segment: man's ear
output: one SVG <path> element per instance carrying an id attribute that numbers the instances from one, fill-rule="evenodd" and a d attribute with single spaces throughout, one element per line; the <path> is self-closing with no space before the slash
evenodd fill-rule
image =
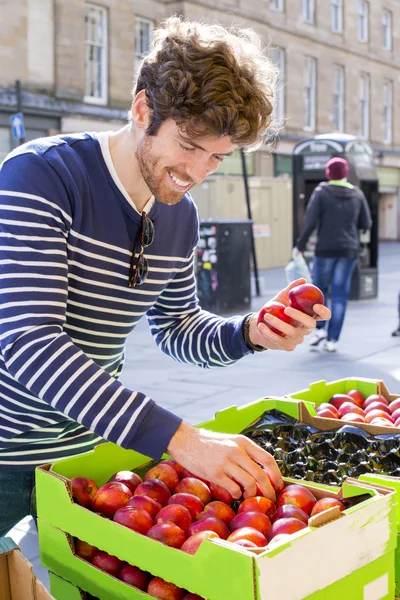
<path id="1" fill-rule="evenodd" d="M 145 90 L 141 90 L 136 95 L 132 102 L 131 111 L 132 120 L 136 127 L 143 129 L 147 129 L 149 125 L 150 121 L 150 110 L 147 104 L 146 99 Z"/>

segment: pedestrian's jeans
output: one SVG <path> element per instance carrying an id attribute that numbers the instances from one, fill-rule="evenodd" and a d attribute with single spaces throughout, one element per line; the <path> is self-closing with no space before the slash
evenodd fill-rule
<path id="1" fill-rule="evenodd" d="M 36 520 L 35 483 L 35 472 L 32 470 L 27 471 L 9 470 L 0 470 L 0 537 L 2 537 L 22 519 L 28 515 L 32 515 Z"/>
<path id="2" fill-rule="evenodd" d="M 313 261 L 312 274 L 313 284 L 320 288 L 324 295 L 326 306 L 328 298 L 328 292 L 330 287 L 331 305 L 332 316 L 328 324 L 328 340 L 336 341 L 339 340 L 344 320 L 350 288 L 352 274 L 356 263 L 356 259 L 348 258 L 332 258 L 314 257 Z M 318 321 L 317 328 L 321 329 L 325 327 L 325 322 Z"/>

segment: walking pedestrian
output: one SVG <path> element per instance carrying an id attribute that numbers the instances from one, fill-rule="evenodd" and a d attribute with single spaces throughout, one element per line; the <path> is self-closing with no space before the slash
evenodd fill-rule
<path id="1" fill-rule="evenodd" d="M 255 495 L 257 483 L 266 497 L 275 498 L 274 487 L 281 485 L 281 474 L 272 456 L 244 436 L 222 434 L 190 426 L 144 393 L 127 389 L 118 381 L 124 362 L 124 341 L 144 314 L 159 348 L 177 361 L 205 368 L 229 366 L 246 355 L 269 349 L 293 351 L 315 327 L 317 320 L 288 306 L 288 287 L 275 298 L 287 305 L 286 313 L 296 321 L 295 327 L 269 315 L 264 323 L 257 325 L 257 314 L 224 318 L 202 310 L 197 301 L 193 259 L 198 239 L 198 214 L 189 190 L 216 169 L 237 148 L 258 148 L 270 126 L 276 73 L 254 32 L 169 18 L 154 34 L 154 45 L 141 64 L 133 94 L 129 123 L 114 133 L 64 135 L 36 140 L 18 148 L 5 159 L 0 172 L 0 284 L 0 537 L 30 511 L 35 466 L 85 452 L 106 439 L 159 460 L 165 451 L 196 475 L 226 488 L 234 497 Z M 330 311 L 318 304 L 313 308 L 318 318 L 329 319 Z M 285 337 L 275 334 L 267 325 L 281 329 Z"/>
<path id="2" fill-rule="evenodd" d="M 313 192 L 306 210 L 303 227 L 297 241 L 297 250 L 303 253 L 311 233 L 317 228 L 317 240 L 315 254 L 312 263 L 312 282 L 324 292 L 326 305 L 330 294 L 332 317 L 327 326 L 325 322 L 318 322 L 316 331 L 310 342 L 310 350 L 323 350 L 335 353 L 344 322 L 352 275 L 359 253 L 359 230 L 370 230 L 372 223 L 371 215 L 364 193 L 356 186 L 348 182 L 349 165 L 345 159 L 335 156 L 326 165 L 327 182 L 321 182 Z"/>
<path id="3" fill-rule="evenodd" d="M 398 299 L 398 325 L 397 329 L 392 332 L 392 337 L 400 337 L 400 294 L 399 292 Z"/>

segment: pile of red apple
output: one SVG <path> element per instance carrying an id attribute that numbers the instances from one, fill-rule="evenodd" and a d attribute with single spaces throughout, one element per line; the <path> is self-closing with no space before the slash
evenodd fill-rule
<path id="1" fill-rule="evenodd" d="M 364 423 L 387 427 L 400 427 L 400 398 L 390 402 L 382 395 L 378 394 L 371 395 L 366 398 L 359 390 L 351 390 L 345 394 L 336 394 L 332 396 L 328 403 L 323 403 L 315 408 L 319 417 L 332 418 L 352 423 Z"/>
<path id="2" fill-rule="evenodd" d="M 193 555 L 205 539 L 222 539 L 248 549 L 263 548 L 285 541 L 292 534 L 307 527 L 309 517 L 336 505 L 343 511 L 345 506 L 337 499 L 328 497 L 317 500 L 309 489 L 297 484 L 288 485 L 278 493 L 276 503 L 261 495 L 241 500 L 238 505 L 227 490 L 196 477 L 172 459 L 162 461 L 147 472 L 143 481 L 139 475 L 131 471 L 122 471 L 113 475 L 108 482 L 99 488 L 94 481 L 85 477 L 76 477 L 71 480 L 73 498 L 83 506 L 141 534 L 174 548 Z M 161 600 L 197 600 L 199 596 L 188 594 L 183 590 L 121 561 L 117 558 L 78 540 L 75 547 L 76 554 L 109 573 Z M 237 506 L 236 513 L 231 505 Z M 173 591 L 162 591 L 167 588 Z"/>

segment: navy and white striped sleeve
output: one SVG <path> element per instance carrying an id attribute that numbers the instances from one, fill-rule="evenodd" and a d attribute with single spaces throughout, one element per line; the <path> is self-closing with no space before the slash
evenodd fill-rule
<path id="1" fill-rule="evenodd" d="M 129 390 L 101 368 L 82 351 L 65 331 L 68 282 L 67 238 L 74 212 L 68 190 L 68 181 L 62 180 L 44 158 L 33 153 L 13 156 L 4 162 L 0 174 L 0 347 L 8 372 L 29 391 L 72 419 L 105 438 L 125 448 L 130 448 L 157 459 L 161 456 L 182 420 L 155 404 L 153 400 L 142 393 Z"/>
<path id="2" fill-rule="evenodd" d="M 153 336 L 156 342 L 163 352 L 170 356 L 178 362 L 194 364 L 203 368 L 222 367 L 230 365 L 246 355 L 253 353 L 245 346 L 242 330 L 244 316 L 236 316 L 226 319 L 201 309 L 198 302 L 194 266 L 195 248 L 187 261 L 164 290 L 152 308 L 148 311 L 147 316 Z"/>

